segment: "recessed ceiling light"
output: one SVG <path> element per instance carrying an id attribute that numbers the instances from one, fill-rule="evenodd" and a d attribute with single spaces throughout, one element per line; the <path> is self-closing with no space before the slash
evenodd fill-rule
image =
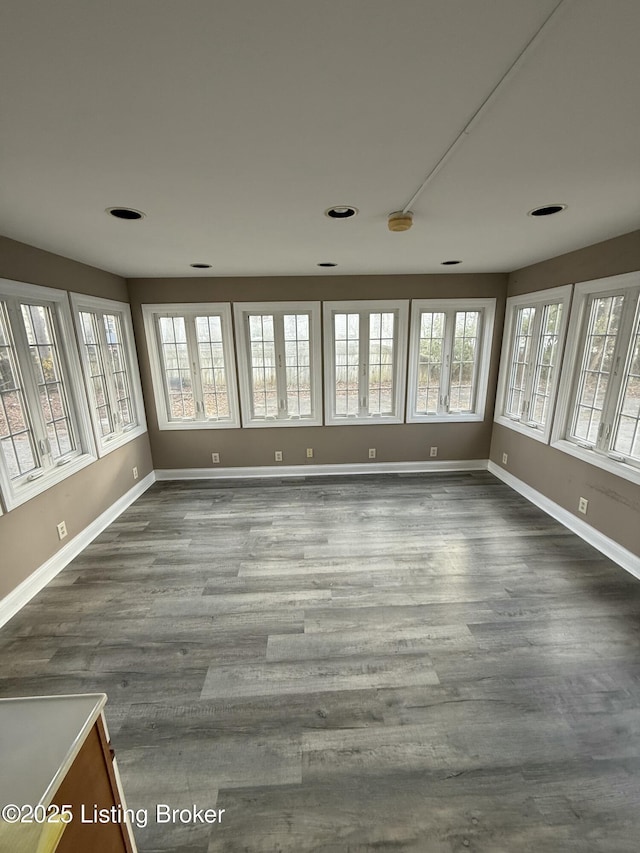
<path id="1" fill-rule="evenodd" d="M 121 207 L 111 207 L 106 209 L 107 213 L 116 218 L 126 220 L 141 220 L 145 215 L 143 212 L 133 209 Z"/>
<path id="2" fill-rule="evenodd" d="M 344 219 L 353 217 L 359 212 L 358 209 L 352 206 L 344 205 L 340 205 L 329 208 L 325 211 L 325 215 L 330 218 L 337 219 Z"/>
<path id="3" fill-rule="evenodd" d="M 322 267 L 336 267 L 338 263 L 332 262 L 321 262 L 317 264 L 317 266 Z"/>
<path id="4" fill-rule="evenodd" d="M 536 208 L 528 212 L 528 215 L 537 217 L 542 216 L 547 216 L 559 213 L 567 208 L 567 204 L 552 204 Z"/>
<path id="5" fill-rule="evenodd" d="M 211 268 L 212 265 L 207 263 L 193 263 L 189 266 L 195 269 L 207 269 Z"/>
<path id="6" fill-rule="evenodd" d="M 460 260 L 449 260 L 441 262 L 441 265 L 457 265 L 462 263 L 462 261 Z"/>

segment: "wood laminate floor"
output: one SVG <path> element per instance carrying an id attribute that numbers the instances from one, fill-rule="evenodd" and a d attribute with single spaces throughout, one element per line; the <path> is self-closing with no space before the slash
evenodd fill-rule
<path id="1" fill-rule="evenodd" d="M 153 810 L 156 804 L 225 808 L 220 826 L 150 824 L 135 831 L 140 852 L 211 853 L 365 853 L 482 851 L 492 853 L 637 853 L 640 843 L 640 583 L 490 475 L 485 472 L 284 481 L 157 483 L 0 631 L 0 696 L 106 691 L 107 717 L 130 808 Z"/>

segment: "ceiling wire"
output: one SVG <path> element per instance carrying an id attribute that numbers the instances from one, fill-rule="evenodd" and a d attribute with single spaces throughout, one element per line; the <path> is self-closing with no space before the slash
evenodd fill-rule
<path id="1" fill-rule="evenodd" d="M 497 97 L 499 93 L 519 69 L 526 57 L 540 39 L 562 7 L 569 4 L 570 0 L 560 0 L 528 42 L 497 84 L 473 114 L 457 137 L 446 150 L 428 174 L 420 186 L 402 209 L 401 213 L 408 213 L 424 190 L 445 165 L 485 112 Z"/>

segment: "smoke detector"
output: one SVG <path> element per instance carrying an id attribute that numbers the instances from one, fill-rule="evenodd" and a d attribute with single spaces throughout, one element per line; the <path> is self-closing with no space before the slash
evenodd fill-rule
<path id="1" fill-rule="evenodd" d="M 391 232 L 400 232 L 409 230 L 413 223 L 413 212 L 396 211 L 388 215 L 388 227 Z"/>

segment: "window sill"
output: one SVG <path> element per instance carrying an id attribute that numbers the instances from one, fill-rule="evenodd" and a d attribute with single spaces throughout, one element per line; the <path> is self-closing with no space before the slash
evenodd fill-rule
<path id="1" fill-rule="evenodd" d="M 322 426 L 322 420 L 316 417 L 312 418 L 297 418 L 293 417 L 280 419 L 276 418 L 261 420 L 252 420 L 243 422 L 243 428 L 269 428 L 292 427 L 313 427 Z"/>
<path id="2" fill-rule="evenodd" d="M 376 415 L 364 417 L 353 416 L 335 417 L 327 418 L 325 426 L 370 426 L 390 424 L 400 424 L 404 423 L 403 419 L 396 417 L 377 416 Z"/>
<path id="3" fill-rule="evenodd" d="M 145 434 L 148 431 L 146 425 L 140 425 L 133 429 L 127 431 L 110 440 L 98 439 L 98 454 L 101 458 L 107 455 L 111 452 L 125 445 L 131 441 Z"/>
<path id="4" fill-rule="evenodd" d="M 621 478 L 634 483 L 640 485 L 640 469 L 626 463 L 615 460 L 597 451 L 580 447 L 564 439 L 560 439 L 551 443 L 552 447 L 575 457 L 589 464 L 607 471 Z"/>
<path id="5" fill-rule="evenodd" d="M 457 413 L 453 413 L 448 415 L 412 415 L 407 417 L 406 423 L 416 423 L 425 424 L 436 423 L 469 422 L 480 422 L 484 421 L 484 416 L 477 413 L 465 414 Z"/>
<path id="6" fill-rule="evenodd" d="M 198 421 L 186 420 L 184 421 L 166 421 L 158 424 L 158 430 L 163 431 L 201 430 L 218 429 L 234 429 L 240 427 L 240 423 L 236 420 L 222 421 Z"/>
<path id="7" fill-rule="evenodd" d="M 39 495 L 98 460 L 93 454 L 83 454 L 63 466 L 51 469 L 41 477 L 31 482 L 26 482 L 15 488 L 3 482 L 3 493 L 6 509 L 10 511 Z"/>
<path id="8" fill-rule="evenodd" d="M 549 429 L 538 429 L 532 428 L 522 423 L 503 416 L 498 416 L 493 420 L 500 425 L 513 430 L 530 438 L 545 444 L 549 444 Z"/>

